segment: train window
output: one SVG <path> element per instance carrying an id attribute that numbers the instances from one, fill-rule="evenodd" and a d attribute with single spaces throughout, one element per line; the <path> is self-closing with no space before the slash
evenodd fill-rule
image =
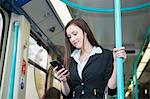
<path id="1" fill-rule="evenodd" d="M 0 9 L 0 85 L 1 87 L 1 83 L 2 69 L 2 61 L 3 59 L 1 57 L 2 47 L 2 43 L 3 41 L 2 40 L 2 36 L 3 32 L 2 34 L 4 22 L 4 20 Z"/>
<path id="2" fill-rule="evenodd" d="M 40 66 L 45 69 L 47 68 L 48 54 L 46 50 L 42 47 L 38 45 L 36 41 L 31 37 L 30 36 L 30 41 L 29 54 L 29 58 Z M 34 68 L 34 76 L 36 87 L 36 89 L 40 98 L 42 97 L 45 91 L 46 75 L 46 73 L 39 69 L 35 67 Z"/>
<path id="3" fill-rule="evenodd" d="M 3 25 L 4 21 L 3 20 L 2 13 L 0 11 L 0 43 L 1 41 L 2 43 L 1 39 L 2 41 L 2 35 Z M 0 44 L 0 52 L 1 54 L 1 47 L 2 47 L 1 43 Z M 0 56 L 1 56 L 2 55 L 0 55 Z"/>

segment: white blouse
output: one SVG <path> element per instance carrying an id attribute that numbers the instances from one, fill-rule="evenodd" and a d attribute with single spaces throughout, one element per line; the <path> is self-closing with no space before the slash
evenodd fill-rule
<path id="1" fill-rule="evenodd" d="M 78 49 L 74 50 L 72 54 L 71 53 L 71 58 L 72 56 L 77 63 L 78 63 L 77 68 L 79 77 L 82 79 L 82 73 L 83 69 L 85 66 L 87 62 L 91 56 L 96 54 L 97 53 L 101 54 L 102 53 L 102 49 L 99 47 L 94 46 L 91 52 L 90 53 L 82 63 L 79 61 L 80 55 L 80 51 L 81 53 L 80 49 Z"/>

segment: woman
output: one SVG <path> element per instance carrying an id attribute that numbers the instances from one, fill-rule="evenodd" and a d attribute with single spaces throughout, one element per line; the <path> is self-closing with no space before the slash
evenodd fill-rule
<path id="1" fill-rule="evenodd" d="M 110 50 L 102 48 L 97 42 L 94 37 L 92 33 L 92 32 L 87 24 L 83 19 L 79 18 L 78 19 L 74 19 L 72 20 L 66 25 L 65 30 L 65 50 L 64 65 L 67 69 L 64 68 L 58 71 L 56 66 L 53 70 L 53 71 L 55 75 L 61 82 L 62 93 L 63 93 L 65 97 L 70 98 L 103 98 L 104 96 L 104 91 L 106 86 L 111 89 L 115 89 L 116 87 L 116 64 L 115 66 L 116 61 L 116 57 L 121 57 L 125 59 L 126 59 L 126 55 L 124 47 L 120 49 L 114 49 L 113 54 Z M 69 71 L 68 75 L 66 73 Z"/>

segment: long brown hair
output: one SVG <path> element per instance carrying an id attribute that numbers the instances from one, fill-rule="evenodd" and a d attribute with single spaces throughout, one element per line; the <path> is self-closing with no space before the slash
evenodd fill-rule
<path id="1" fill-rule="evenodd" d="M 91 30 L 86 22 L 81 18 L 76 18 L 78 19 L 73 19 L 66 25 L 65 30 L 65 42 L 64 49 L 65 47 L 64 62 L 64 66 L 68 69 L 69 68 L 70 58 L 71 53 L 76 49 L 70 42 L 68 36 L 67 38 L 67 34 L 66 31 L 69 26 L 73 24 L 74 25 L 79 27 L 84 32 L 82 33 L 87 33 L 87 37 L 92 46 L 95 46 L 100 47 L 100 46 L 95 39 Z"/>

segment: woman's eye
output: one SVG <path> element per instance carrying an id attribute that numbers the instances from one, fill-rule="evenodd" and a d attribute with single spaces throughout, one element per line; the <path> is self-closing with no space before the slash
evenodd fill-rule
<path id="1" fill-rule="evenodd" d="M 77 35 L 77 32 L 75 32 L 74 35 Z"/>

